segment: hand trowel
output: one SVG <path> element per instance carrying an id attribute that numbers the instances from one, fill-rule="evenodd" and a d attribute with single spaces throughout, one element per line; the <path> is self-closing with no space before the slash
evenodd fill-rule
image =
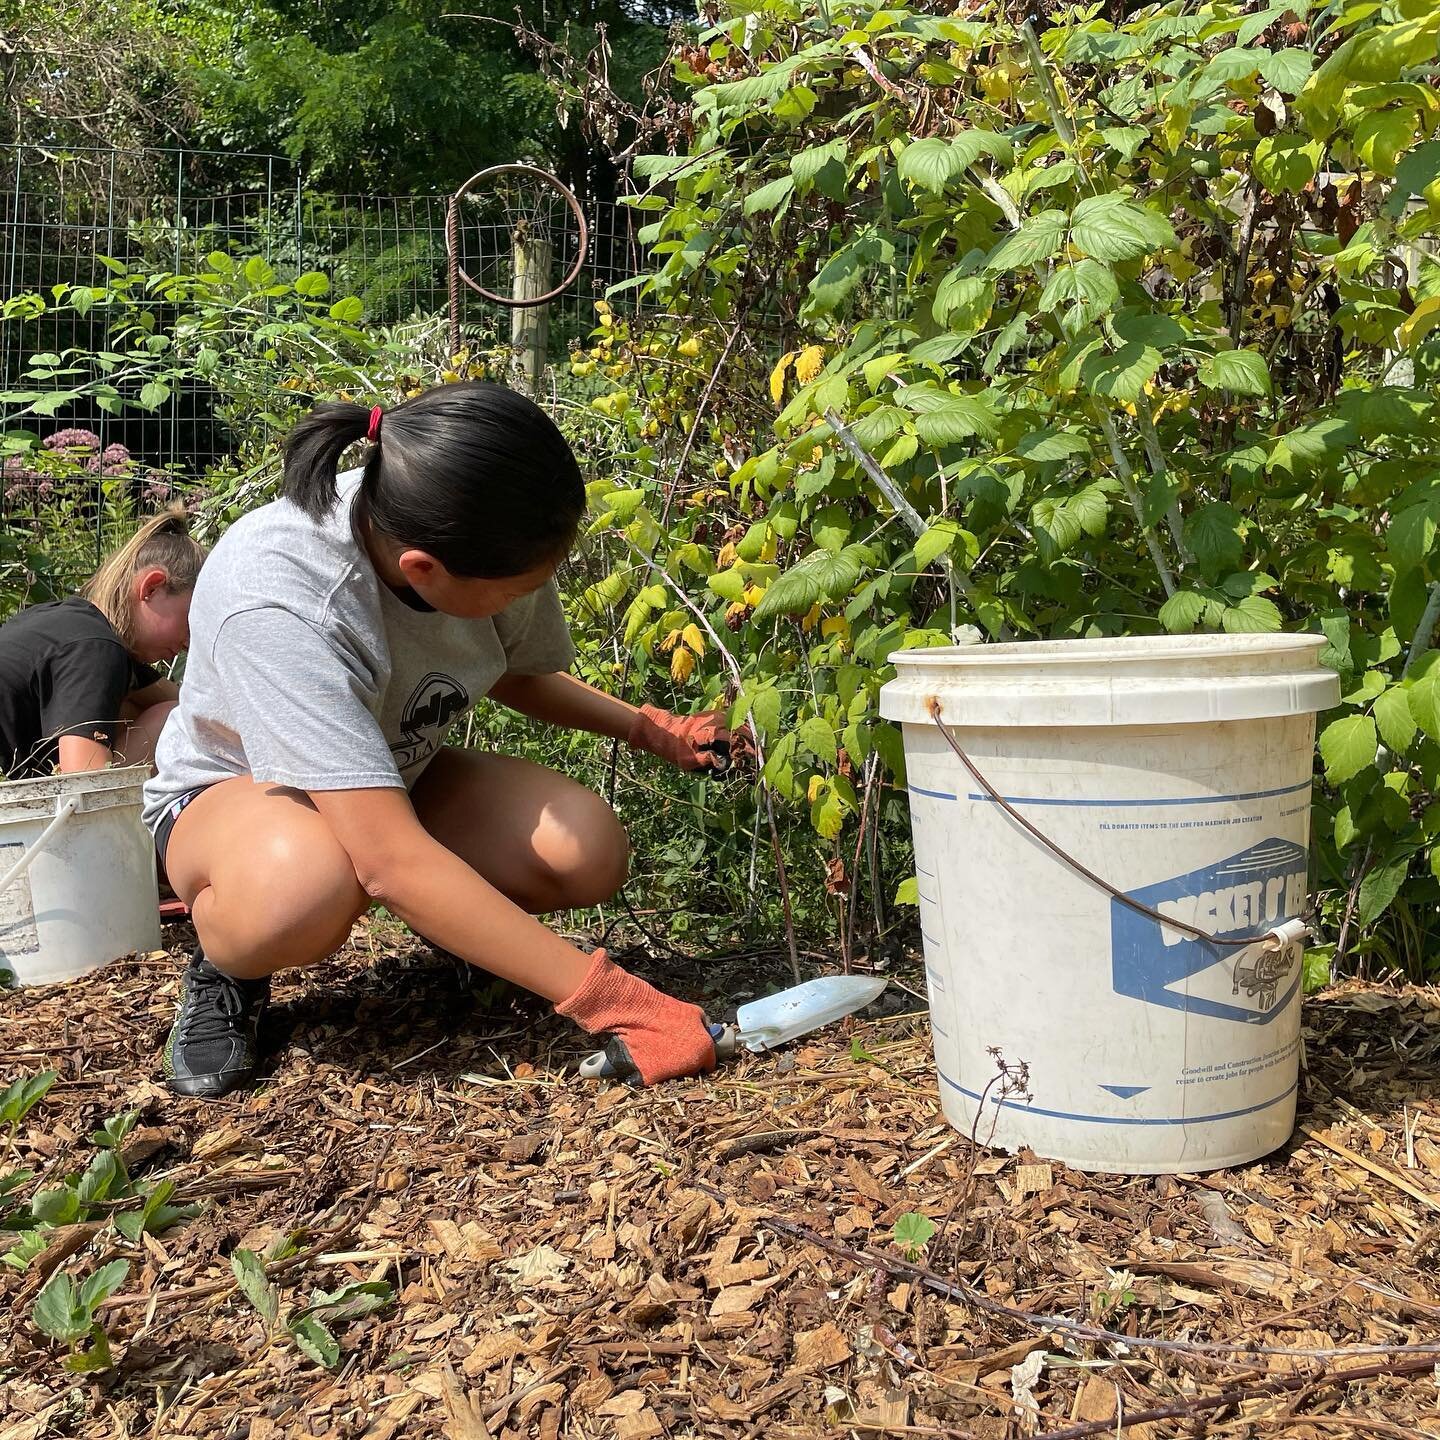
<path id="1" fill-rule="evenodd" d="M 738 1007 L 735 1024 L 708 1024 L 718 1059 L 731 1058 L 740 1045 L 757 1054 L 853 1014 L 875 1000 L 887 986 L 884 977 L 842 976 L 820 977 Z M 623 1041 L 617 1037 L 581 1062 L 578 1073 L 584 1078 L 634 1078 L 635 1068 Z"/>

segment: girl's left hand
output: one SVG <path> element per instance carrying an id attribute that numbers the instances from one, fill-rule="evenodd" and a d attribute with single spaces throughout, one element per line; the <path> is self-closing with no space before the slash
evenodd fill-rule
<path id="1" fill-rule="evenodd" d="M 693 716 L 680 716 L 646 704 L 634 717 L 628 741 L 632 747 L 645 750 L 686 770 L 710 770 L 721 773 L 751 753 L 748 733 L 743 730 L 732 732 L 728 727 L 726 711 L 720 710 Z"/>

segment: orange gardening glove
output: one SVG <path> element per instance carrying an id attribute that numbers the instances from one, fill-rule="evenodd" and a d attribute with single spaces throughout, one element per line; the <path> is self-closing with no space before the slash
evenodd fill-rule
<path id="1" fill-rule="evenodd" d="M 680 716 L 646 704 L 634 717 L 628 739 L 632 747 L 647 751 L 686 770 L 714 769 L 718 772 L 728 769 L 733 761 L 745 758 L 750 753 L 749 736 L 743 731 L 732 732 L 728 727 L 726 711 L 720 710 L 693 716 Z"/>
<path id="2" fill-rule="evenodd" d="M 703 1012 L 696 1006 L 673 998 L 616 965 L 603 949 L 598 949 L 580 986 L 569 998 L 555 1006 L 555 1012 L 572 1020 L 589 1033 L 609 1033 L 622 1042 L 642 1081 L 648 1085 L 666 1079 L 708 1072 L 715 1068 L 716 1052 Z"/>

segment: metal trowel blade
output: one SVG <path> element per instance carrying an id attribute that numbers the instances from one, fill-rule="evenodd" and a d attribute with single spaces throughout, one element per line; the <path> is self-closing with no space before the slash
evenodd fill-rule
<path id="1" fill-rule="evenodd" d="M 740 1042 L 753 1052 L 760 1052 L 801 1036 L 849 1015 L 871 1003 L 886 989 L 885 978 L 857 976 L 826 976 L 809 981 L 739 1007 L 737 1015 Z"/>

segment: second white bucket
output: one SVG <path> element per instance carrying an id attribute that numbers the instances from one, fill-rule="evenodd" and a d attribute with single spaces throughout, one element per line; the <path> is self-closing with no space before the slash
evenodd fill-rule
<path id="1" fill-rule="evenodd" d="M 1323 636 L 1237 635 L 1041 642 L 905 651 L 891 656 L 898 674 L 881 692 L 881 714 L 903 726 L 928 988 L 943 1109 L 953 1125 L 983 1142 L 1012 1151 L 1024 1146 L 1082 1169 L 1137 1173 L 1202 1171 L 1248 1162 L 1284 1143 L 1293 1129 L 1298 1078 L 1302 950 L 1299 921 L 1306 900 L 1315 713 L 1338 703 L 1339 678 L 1317 662 Z M 945 726 L 991 787 L 1046 837 L 1132 901 L 1225 941 L 1257 937 L 1249 947 L 1218 946 L 1162 924 L 1122 902 L 1054 854 L 995 802 L 952 750 L 931 714 L 937 699 Z M 1015 1087 L 1019 1063 L 1028 1067 L 1028 1094 Z"/>
<path id="2" fill-rule="evenodd" d="M 46 984 L 71 979 L 125 955 L 159 949 L 160 938 L 154 845 L 141 820 L 142 787 L 149 772 L 146 766 L 102 769 L 0 784 L 0 971 L 9 972 L 11 984 Z"/>

